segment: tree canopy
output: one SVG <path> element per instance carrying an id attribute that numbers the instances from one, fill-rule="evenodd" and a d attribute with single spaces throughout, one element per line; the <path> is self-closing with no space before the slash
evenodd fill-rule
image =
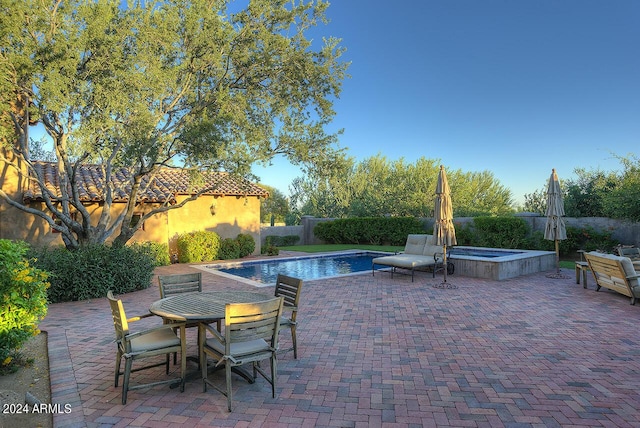
<path id="1" fill-rule="evenodd" d="M 342 163 L 333 165 L 334 169 L 332 175 L 323 171 L 293 180 L 292 203 L 304 214 L 329 217 L 406 216 L 429 217 L 433 215 L 435 191 L 440 161 L 421 157 L 411 164 L 404 159 L 392 161 L 379 154 L 356 163 L 352 158 L 344 158 Z M 468 172 L 447 169 L 448 180 L 451 188 L 454 212 L 455 216 L 499 215 L 513 212 L 511 191 L 499 183 L 491 172 Z"/>
<path id="2" fill-rule="evenodd" d="M 307 36 L 310 29 L 325 22 L 326 1 L 256 0 L 233 2 L 226 0 L 165 0 L 161 1 L 79 0 L 63 1 L 3 0 L 0 15 L 0 141 L 29 167 L 29 132 L 34 124 L 41 124 L 51 140 L 63 190 L 61 197 L 47 192 L 40 176 L 46 207 L 61 223 L 54 222 L 51 215 L 28 207 L 0 192 L 8 204 L 43 218 L 61 234 L 67 247 L 103 242 L 117 232 L 116 243 L 125 244 L 142 222 L 130 222 L 144 178 L 152 176 L 162 167 L 175 166 L 196 170 L 223 170 L 249 177 L 252 163 L 265 162 L 280 153 L 304 169 L 340 155 L 336 134 L 324 130 L 334 117 L 333 100 L 339 96 L 348 65 L 340 60 L 343 49 L 334 37 L 315 42 Z M 100 165 L 105 182 L 104 205 L 99 223 L 93 225 L 74 188 L 74 170 L 81 162 Z M 130 189 L 127 209 L 118 217 L 112 216 L 113 172 L 120 167 L 128 170 Z M 180 207 L 166 205 L 146 214 L 145 218 L 161 211 Z M 71 210 L 80 212 L 82 218 L 74 221 Z"/>
<path id="3" fill-rule="evenodd" d="M 577 178 L 562 181 L 562 186 L 565 212 L 567 217 L 604 217 L 640 221 L 640 159 L 634 155 L 616 156 L 620 162 L 622 167 L 621 171 L 604 171 L 597 169 L 576 168 L 574 172 Z M 524 207 L 525 211 L 537 212 L 544 215 L 546 208 L 546 183 L 545 186 L 531 194 L 525 195 L 525 203 Z"/>

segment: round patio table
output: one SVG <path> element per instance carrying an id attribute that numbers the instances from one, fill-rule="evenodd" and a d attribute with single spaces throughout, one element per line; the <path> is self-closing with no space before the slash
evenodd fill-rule
<path id="1" fill-rule="evenodd" d="M 169 320 L 193 322 L 208 322 L 217 321 L 225 318 L 225 312 L 226 304 L 231 303 L 247 303 L 263 301 L 274 298 L 274 296 L 261 293 L 244 291 L 217 291 L 213 292 L 202 292 L 178 294 L 155 301 L 150 308 L 150 312 Z"/>
<path id="2" fill-rule="evenodd" d="M 198 292 L 178 294 L 155 301 L 150 308 L 150 312 L 170 321 L 185 321 L 189 323 L 199 322 L 210 323 L 215 321 L 219 322 L 225 318 L 226 304 L 231 303 L 247 303 L 264 301 L 274 298 L 274 296 L 261 293 L 242 291 L 217 291 L 213 292 Z M 253 376 L 239 367 L 232 367 L 233 371 L 243 377 L 250 383 L 254 382 Z M 199 371 L 187 375 L 187 378 L 198 378 Z M 198 356 L 187 358 L 200 364 Z M 225 366 L 221 365 L 216 367 L 211 367 L 210 370 L 216 370 Z"/>

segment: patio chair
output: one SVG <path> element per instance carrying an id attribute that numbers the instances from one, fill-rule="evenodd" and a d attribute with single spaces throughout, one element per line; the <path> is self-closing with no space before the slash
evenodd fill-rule
<path id="1" fill-rule="evenodd" d="M 184 323 L 167 324 L 133 333 L 129 331 L 129 323 L 135 322 L 153 315 L 149 313 L 141 316 L 127 318 L 121 300 L 114 298 L 112 292 L 108 290 L 107 297 L 110 304 L 116 336 L 117 352 L 115 370 L 115 387 L 118 387 L 119 377 L 123 374 L 122 399 L 122 405 L 126 404 L 128 391 L 143 388 L 169 383 L 173 384 L 180 383 L 180 388 L 183 393 L 186 368 L 186 336 Z M 180 378 L 175 378 L 144 384 L 130 385 L 130 373 L 164 365 L 166 366 L 166 374 L 169 374 L 169 363 L 168 354 L 177 352 L 181 352 L 181 365 Z M 149 364 L 145 366 L 133 369 L 132 367 L 133 361 L 160 355 L 167 355 L 166 361 L 161 363 Z M 122 357 L 126 360 L 124 372 L 120 370 Z M 177 328 L 180 332 L 179 338 L 173 330 Z"/>
<path id="2" fill-rule="evenodd" d="M 232 412 L 232 390 L 231 369 L 251 362 L 253 370 L 253 381 L 259 372 L 271 385 L 273 399 L 275 394 L 277 371 L 276 354 L 278 346 L 278 337 L 280 318 L 282 313 L 283 301 L 282 296 L 271 300 L 249 303 L 232 303 L 226 305 L 225 314 L 225 328 L 223 336 L 219 331 L 204 323 L 199 325 L 199 349 L 203 382 L 203 391 L 207 392 L 207 386 L 211 386 L 227 397 L 228 410 Z M 208 379 L 207 355 L 216 360 L 216 368 L 224 363 L 226 376 L 226 390 L 219 387 Z M 270 358 L 271 368 L 270 378 L 260 365 L 260 361 Z M 207 334 L 213 336 L 208 339 Z"/>
<path id="3" fill-rule="evenodd" d="M 158 275 L 158 279 L 160 294 L 161 298 L 169 297 L 178 294 L 202 291 L 202 275 L 200 271 L 196 273 L 165 275 Z M 186 323 L 186 328 L 198 327 L 198 322 Z M 177 364 L 177 354 L 174 354 L 174 364 Z M 165 324 L 171 323 L 174 321 L 164 319 Z M 218 324 L 218 328 L 220 328 L 220 324 Z"/>
<path id="4" fill-rule="evenodd" d="M 188 292 L 202 292 L 202 276 L 200 271 L 196 273 L 168 275 L 159 275 L 158 280 L 161 298 L 163 298 L 176 294 Z"/>
<path id="5" fill-rule="evenodd" d="M 287 276 L 282 274 L 278 274 L 275 287 L 275 297 L 283 297 L 284 301 L 283 306 L 283 310 L 291 314 L 288 317 L 284 316 L 281 317 L 280 326 L 290 328 L 292 339 L 292 347 L 281 351 L 285 352 L 293 350 L 294 354 L 294 359 L 297 359 L 297 339 L 296 335 L 297 319 L 297 315 L 303 280 L 296 278 Z"/>

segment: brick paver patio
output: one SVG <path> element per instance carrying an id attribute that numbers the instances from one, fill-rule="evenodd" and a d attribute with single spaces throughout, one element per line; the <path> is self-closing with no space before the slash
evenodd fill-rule
<path id="1" fill-rule="evenodd" d="M 443 278 L 421 273 L 413 283 L 407 275 L 369 274 L 306 282 L 299 314 L 299 358 L 295 361 L 291 352 L 279 356 L 278 397 L 273 400 L 268 383 L 260 378 L 252 386 L 238 377 L 234 379 L 234 412 L 227 412 L 225 396 L 212 389 L 203 394 L 201 380 L 188 381 L 184 393 L 164 386 L 130 392 L 126 406 L 120 405 L 120 389 L 112 386 L 115 355 L 114 332 L 106 299 L 52 305 L 40 328 L 48 332 L 53 404 L 71 404 L 71 413 L 54 415 L 55 427 L 170 427 L 174 426 L 255 427 L 423 427 L 549 427 L 640 426 L 640 305 L 631 306 L 627 297 L 607 291 L 594 292 L 592 276 L 587 290 L 576 284 L 573 272 L 565 271 L 567 279 L 549 279 L 542 273 L 500 282 L 455 276 L 448 278 L 458 289 L 433 288 Z M 121 296 L 129 316 L 145 312 L 160 295 L 155 283 L 150 289 Z M 251 286 L 204 272 L 204 290 L 230 289 L 256 289 Z M 157 273 L 179 273 L 194 270 L 185 264 L 159 268 Z M 190 354 L 196 353 L 195 331 L 188 330 Z M 162 379 L 165 368 L 150 370 L 149 376 Z M 280 336 L 285 348 L 291 341 L 287 330 Z M 214 374 L 223 385 L 224 371 Z M 161 323 L 154 316 L 142 322 Z M 271 294 L 274 287 L 258 289 Z M 134 381 L 145 373 L 133 374 Z"/>

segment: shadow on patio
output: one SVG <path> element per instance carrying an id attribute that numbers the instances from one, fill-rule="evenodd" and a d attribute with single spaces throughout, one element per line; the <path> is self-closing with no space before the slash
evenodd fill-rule
<path id="1" fill-rule="evenodd" d="M 308 426 L 361 427 L 378 426 L 410 427 L 415 426 L 640 426 L 640 340 L 638 333 L 640 306 L 631 306 L 627 297 L 608 291 L 594 292 L 592 276 L 587 291 L 571 279 L 549 279 L 542 273 L 500 282 L 456 276 L 448 277 L 458 289 L 438 289 L 431 286 L 443 280 L 428 273 L 417 274 L 412 284 L 410 276 L 381 274 L 369 274 L 305 282 L 299 315 L 298 361 L 289 352 L 279 357 L 277 398 L 272 400 L 269 384 L 261 379 L 252 385 L 234 378 L 234 412 L 227 412 L 225 396 L 213 390 L 203 393 L 201 380 L 188 382 L 183 393 L 165 386 L 130 392 L 126 406 L 120 404 L 121 389 L 112 386 L 115 356 L 114 333 L 107 298 L 52 305 L 40 328 L 48 332 L 53 404 L 71 404 L 72 413 L 54 415 L 55 427 L 112 426 Z M 129 315 L 147 312 L 151 303 L 160 297 L 155 278 L 152 288 L 121 296 Z M 240 289 L 273 293 L 273 287 L 259 289 L 205 272 L 203 276 L 203 290 Z M 155 273 L 169 274 L 196 271 L 187 265 L 160 267 Z M 188 331 L 189 354 L 196 354 L 195 332 Z M 281 333 L 282 348 L 290 345 L 290 336 L 286 330 Z M 165 369 L 161 367 L 149 374 L 162 379 Z M 218 382 L 224 384 L 224 372 L 217 372 Z M 162 320 L 152 317 L 152 324 Z"/>

